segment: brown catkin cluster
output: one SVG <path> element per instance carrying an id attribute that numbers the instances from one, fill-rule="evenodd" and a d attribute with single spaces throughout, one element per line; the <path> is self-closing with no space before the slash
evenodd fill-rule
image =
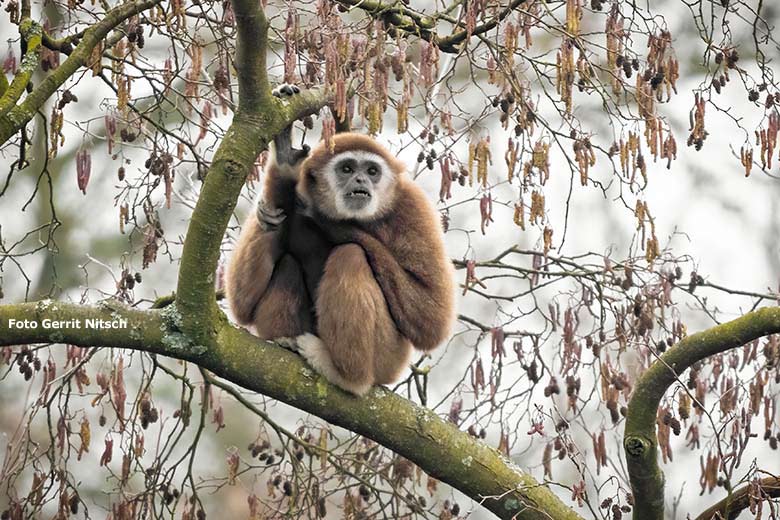
<path id="1" fill-rule="evenodd" d="M 476 164 L 476 175 L 477 181 L 483 188 L 487 188 L 488 176 L 488 166 L 492 164 L 492 158 L 490 150 L 490 138 L 486 137 L 479 140 L 476 144 L 472 142 L 469 143 L 468 172 L 469 187 L 473 185 L 474 173 L 474 167 Z"/>
<path id="2" fill-rule="evenodd" d="M 705 129 L 705 109 L 706 103 L 703 97 L 698 93 L 696 93 L 694 106 L 690 113 L 689 119 L 690 125 L 690 133 L 686 144 L 689 146 L 693 145 L 697 151 L 701 149 L 704 141 L 708 135 L 708 133 Z"/>
<path id="3" fill-rule="evenodd" d="M 767 169 L 772 167 L 772 160 L 777 144 L 777 137 L 780 130 L 780 117 L 777 112 L 772 111 L 768 116 L 768 122 L 766 127 L 756 131 L 756 145 L 760 147 L 760 156 L 762 168 Z M 750 156 L 752 163 L 752 149 Z M 743 165 L 746 163 L 743 158 Z"/>

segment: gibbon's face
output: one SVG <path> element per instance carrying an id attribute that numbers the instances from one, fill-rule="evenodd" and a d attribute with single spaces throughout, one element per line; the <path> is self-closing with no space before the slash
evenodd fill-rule
<path id="1" fill-rule="evenodd" d="M 368 151 L 358 150 L 352 150 L 335 155 L 329 162 L 325 168 L 324 176 L 334 200 L 335 211 L 337 216 L 342 219 L 351 219 L 364 220 L 373 218 L 386 203 L 390 196 L 388 191 L 394 181 L 395 174 L 385 160 L 379 155 Z"/>

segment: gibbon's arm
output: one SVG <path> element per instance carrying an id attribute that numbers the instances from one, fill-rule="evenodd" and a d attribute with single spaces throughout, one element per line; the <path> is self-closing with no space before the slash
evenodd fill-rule
<path id="1" fill-rule="evenodd" d="M 256 215 L 252 214 L 246 220 L 232 256 L 226 274 L 226 296 L 236 320 L 243 325 L 253 324 L 257 306 L 265 293 L 272 275 L 275 266 L 283 254 L 282 241 L 282 230 L 265 231 L 261 227 Z"/>
<path id="2" fill-rule="evenodd" d="M 330 233 L 332 239 L 338 243 L 354 242 L 363 248 L 375 277 L 381 288 L 397 328 L 417 349 L 424 351 L 432 350 L 448 338 L 454 319 L 454 301 L 452 267 L 432 226 L 426 226 L 416 237 L 404 237 L 395 244 L 394 252 L 368 233 L 353 226 L 335 224 Z M 425 242 L 433 237 L 436 243 Z"/>
<path id="3" fill-rule="evenodd" d="M 295 185 L 299 176 L 300 165 L 310 151 L 306 145 L 301 151 L 292 147 L 291 126 L 286 128 L 275 137 L 266 172 L 266 178 L 262 196 L 255 202 L 255 212 L 246 219 L 227 271 L 226 295 L 235 318 L 240 324 L 247 325 L 253 322 L 257 306 L 266 292 L 276 265 L 285 252 L 289 223 L 284 220 L 292 213 L 295 195 Z"/>

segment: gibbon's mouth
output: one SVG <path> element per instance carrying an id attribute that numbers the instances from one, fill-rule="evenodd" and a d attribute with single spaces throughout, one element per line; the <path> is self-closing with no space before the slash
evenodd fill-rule
<path id="1" fill-rule="evenodd" d="M 372 195 L 368 190 L 362 189 L 361 188 L 349 192 L 345 195 L 349 198 L 351 198 L 362 199 L 360 198 L 370 199 Z"/>

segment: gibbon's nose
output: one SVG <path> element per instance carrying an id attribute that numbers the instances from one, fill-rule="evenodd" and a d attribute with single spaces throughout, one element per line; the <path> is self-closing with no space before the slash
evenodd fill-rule
<path id="1" fill-rule="evenodd" d="M 355 182 L 360 185 L 362 185 L 366 184 L 368 180 L 366 176 L 364 175 L 357 175 L 355 178 Z"/>

